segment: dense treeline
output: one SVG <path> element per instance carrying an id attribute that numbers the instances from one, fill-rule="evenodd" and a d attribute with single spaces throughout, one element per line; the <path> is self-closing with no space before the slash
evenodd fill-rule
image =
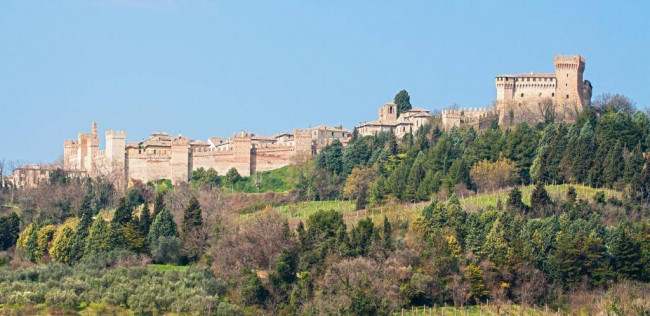
<path id="1" fill-rule="evenodd" d="M 139 313 L 261 314 L 304 315 L 324 314 L 385 315 L 416 305 L 514 304 L 545 306 L 568 311 L 582 307 L 593 313 L 642 314 L 650 313 L 650 174 L 646 153 L 650 146 L 650 119 L 643 113 L 633 111 L 617 98 L 603 98 L 600 105 L 586 110 L 572 124 L 542 123 L 532 126 L 522 124 L 504 129 L 496 125 L 481 133 L 471 129 L 440 130 L 435 123 L 398 141 L 390 133 L 365 138 L 355 134 L 347 147 L 335 141 L 312 160 L 294 166 L 298 179 L 294 191 L 287 194 L 236 194 L 234 189 L 246 181 L 234 170 L 221 177 L 212 170 L 195 170 L 190 183 L 174 186 L 166 180 L 146 184 L 135 182 L 121 193 L 105 179 L 70 179 L 60 172 L 53 174 L 48 185 L 22 190 L 0 187 L 0 201 L 6 209 L 0 220 L 0 265 L 0 303 L 6 312 L 41 304 L 58 308 L 109 313 L 126 309 Z M 350 218 L 335 210 L 319 210 L 305 219 L 290 218 L 272 207 L 302 200 L 341 199 L 353 200 L 364 216 Z M 478 209 L 462 209 L 461 197 L 505 189 L 509 197 Z M 619 193 L 578 196 L 577 185 L 614 189 Z M 159 271 L 145 266 L 148 262 L 192 266 L 186 271 Z M 548 194 L 547 184 L 572 183 L 562 196 Z M 411 108 L 407 92 L 399 92 L 400 109 Z M 526 203 L 519 186 L 535 186 Z M 424 202 L 413 208 L 402 207 L 399 202 Z"/>
<path id="2" fill-rule="evenodd" d="M 480 134 L 472 128 L 464 129 L 454 128 L 445 133 L 435 125 L 423 127 L 414 137 L 407 135 L 398 143 L 391 134 L 382 134 L 375 137 L 359 137 L 355 134 L 346 149 L 338 141 L 322 150 L 316 158 L 313 167 L 305 172 L 298 187 L 302 196 L 309 199 L 327 199 L 342 197 L 358 201 L 360 207 L 370 204 L 380 204 L 392 198 L 402 201 L 426 201 L 435 195 L 447 197 L 453 192 L 459 195 L 492 190 L 516 184 L 543 183 L 570 183 L 624 190 L 632 197 L 646 200 L 650 195 L 650 175 L 644 155 L 650 145 L 650 118 L 643 112 L 629 113 L 607 109 L 602 113 L 590 108 L 579 115 L 573 124 L 552 123 L 530 126 L 524 123 L 504 130 L 495 124 Z"/>

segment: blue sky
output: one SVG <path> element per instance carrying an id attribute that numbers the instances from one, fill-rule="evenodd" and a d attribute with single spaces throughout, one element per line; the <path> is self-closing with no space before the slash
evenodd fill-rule
<path id="1" fill-rule="evenodd" d="M 92 121 L 98 121 L 101 139 L 106 129 L 126 129 L 128 141 L 139 141 L 158 130 L 202 140 L 210 136 L 227 136 L 242 129 L 262 135 L 322 124 L 354 126 L 360 121 L 376 119 L 377 109 L 402 89 L 408 89 L 413 105 L 433 110 L 456 103 L 464 107 L 488 106 L 495 97 L 493 77 L 501 73 L 553 72 L 552 54 L 582 54 L 586 59 L 585 79 L 592 81 L 595 95 L 605 92 L 625 93 L 641 107 L 649 106 L 650 40 L 650 1 L 516 1 L 232 1 L 128 0 L 30 1 L 5 0 L 0 3 L 0 158 L 25 162 L 50 162 L 62 155 L 62 141 L 89 130 Z"/>

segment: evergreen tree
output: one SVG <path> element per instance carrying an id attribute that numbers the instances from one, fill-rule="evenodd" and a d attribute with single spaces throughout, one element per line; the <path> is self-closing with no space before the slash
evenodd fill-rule
<path id="1" fill-rule="evenodd" d="M 111 239 L 111 233 L 108 227 L 101 216 L 97 216 L 90 228 L 87 239 L 85 253 L 91 255 L 97 254 L 102 252 L 106 252 L 114 249 L 114 245 Z"/>
<path id="2" fill-rule="evenodd" d="M 363 185 L 359 188 L 359 190 L 355 205 L 355 209 L 357 210 L 361 210 L 365 208 L 367 204 L 368 194 L 368 190 L 367 186 Z"/>
<path id="3" fill-rule="evenodd" d="M 390 223 L 387 217 L 385 216 L 384 215 L 383 225 L 383 229 L 382 242 L 383 248 L 387 251 L 392 251 L 394 248 L 394 240 L 392 234 L 392 228 Z"/>
<path id="4" fill-rule="evenodd" d="M 516 187 L 510 190 L 510 192 L 506 202 L 506 209 L 507 211 L 519 214 L 520 213 L 524 213 L 528 210 L 527 209 L 526 205 L 523 203 L 522 198 L 522 194 L 520 190 Z"/>
<path id="5" fill-rule="evenodd" d="M 185 210 L 184 209 L 182 224 L 182 232 L 184 236 L 200 227 L 203 223 L 202 214 L 201 210 L 200 205 L 196 197 L 192 196 L 189 201 L 189 203 Z"/>
<path id="6" fill-rule="evenodd" d="M 638 279 L 642 271 L 641 260 L 641 249 L 639 244 L 635 240 L 631 238 L 630 234 L 627 228 L 620 225 L 617 229 L 615 237 L 612 243 L 611 250 L 614 268 L 621 278 Z"/>
<path id="7" fill-rule="evenodd" d="M 71 264 L 76 261 L 76 257 L 74 252 L 73 243 L 75 233 L 72 228 L 68 226 L 64 226 L 60 232 L 56 236 L 52 242 L 52 246 L 50 249 L 50 255 L 54 261 L 67 264 Z"/>
<path id="8" fill-rule="evenodd" d="M 406 111 L 411 109 L 412 107 L 411 103 L 410 102 L 410 97 L 407 91 L 405 90 L 401 90 L 396 94 L 394 98 L 394 102 L 397 106 L 398 114 Z"/>
<path id="9" fill-rule="evenodd" d="M 623 175 L 624 169 L 623 152 L 620 141 L 617 141 L 615 145 L 611 147 L 606 157 L 604 162 L 603 179 L 605 183 L 611 186 Z"/>
<path id="10" fill-rule="evenodd" d="M 643 155 L 640 144 L 638 144 L 630 153 L 629 157 L 625 163 L 624 171 L 623 175 L 625 183 L 632 183 L 640 180 L 638 175 L 642 172 L 644 162 Z"/>
<path id="11" fill-rule="evenodd" d="M 152 223 L 152 219 L 149 210 L 148 204 L 144 202 L 142 211 L 139 218 L 138 225 L 138 229 L 140 233 L 140 235 L 144 236 L 148 236 L 150 228 Z"/>
<path id="12" fill-rule="evenodd" d="M 151 219 L 154 220 L 163 209 L 165 209 L 164 197 L 164 193 L 160 192 L 158 192 L 155 199 L 154 203 L 153 214 L 151 214 Z"/>
<path id="13" fill-rule="evenodd" d="M 155 219 L 152 225 L 148 236 L 149 242 L 152 246 L 160 237 L 177 237 L 179 236 L 176 224 L 173 219 L 172 215 L 167 209 L 163 209 L 158 215 Z"/>
<path id="14" fill-rule="evenodd" d="M 543 183 L 538 182 L 533 191 L 531 197 L 531 207 L 533 211 L 536 215 L 541 217 L 547 215 L 548 211 L 552 204 L 551 199 L 548 194 Z"/>
<path id="15" fill-rule="evenodd" d="M 485 241 L 482 248 L 484 253 L 487 258 L 493 262 L 498 266 L 505 266 L 506 262 L 506 258 L 508 251 L 508 244 L 505 238 L 505 233 L 502 225 L 500 220 L 496 219 L 492 226 L 491 230 L 487 235 Z"/>
<path id="16" fill-rule="evenodd" d="M 128 249 L 135 252 L 140 253 L 146 252 L 147 239 L 141 233 L 137 227 L 132 223 L 128 223 L 122 228 L 123 232 L 124 239 L 128 245 Z"/>
<path id="17" fill-rule="evenodd" d="M 133 220 L 133 206 L 128 202 L 126 198 L 121 198 L 119 202 L 118 206 L 115 211 L 114 216 L 111 222 L 116 225 L 125 225 Z"/>
<path id="18" fill-rule="evenodd" d="M 13 246 L 16 242 L 19 236 L 20 232 L 20 220 L 18 216 L 15 212 L 11 212 L 9 215 L 0 217 L 0 250 L 4 250 L 8 249 Z"/>
<path id="19" fill-rule="evenodd" d="M 420 152 L 417 156 L 413 164 L 410 169 L 406 185 L 405 192 L 405 199 L 408 201 L 413 202 L 417 200 L 417 194 L 420 183 L 425 175 L 423 164 L 424 157 L 424 153 Z"/>

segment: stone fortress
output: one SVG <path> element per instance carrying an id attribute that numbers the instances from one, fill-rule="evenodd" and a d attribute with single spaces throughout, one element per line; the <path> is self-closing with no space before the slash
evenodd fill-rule
<path id="1" fill-rule="evenodd" d="M 268 171 L 291 164 L 301 157 L 313 156 L 337 138 L 346 146 L 353 132 L 342 128 L 322 126 L 269 136 L 263 136 L 240 132 L 228 138 L 212 137 L 205 141 L 190 139 L 182 136 L 174 137 L 162 132 L 152 133 L 150 138 L 136 143 L 127 143 L 125 131 L 105 131 L 105 150 L 100 150 L 97 124 L 93 123 L 91 133 L 79 133 L 76 140 L 65 140 L 62 170 L 75 177 L 94 177 L 102 175 L 111 177 L 113 181 L 124 184 L 134 180 L 145 182 L 160 179 L 170 179 L 174 183 L 188 181 L 192 171 L 199 168 L 214 169 L 222 176 L 232 167 L 244 176 L 248 176 L 260 171 Z M 398 139 L 409 133 L 413 134 L 423 126 L 438 118 L 440 126 L 446 130 L 456 127 L 472 127 L 478 131 L 485 130 L 494 122 L 507 126 L 521 122 L 541 122 L 551 116 L 557 121 L 571 122 L 582 109 L 591 105 L 592 86 L 590 82 L 582 79 L 586 60 L 581 56 L 554 56 L 555 73 L 535 73 L 512 75 L 500 75 L 495 77 L 496 97 L 492 108 L 458 109 L 445 109 L 438 115 L 417 107 L 399 114 L 395 103 L 387 103 L 380 108 L 378 120 L 360 123 L 355 129 L 360 136 L 375 135 L 382 132 L 392 132 Z M 31 187 L 49 179 L 49 173 L 61 166 L 39 165 L 27 165 L 15 169 L 13 174 L 6 179 L 17 187 Z"/>
<path id="2" fill-rule="evenodd" d="M 582 80 L 585 67 L 585 58 L 579 55 L 564 56 L 556 55 L 554 59 L 555 73 L 532 73 L 513 75 L 500 75 L 495 77 L 496 95 L 493 108 L 487 109 L 442 110 L 442 124 L 445 129 L 463 126 L 472 126 L 478 130 L 482 130 L 488 127 L 493 121 L 498 120 L 499 125 L 506 126 L 522 122 L 540 122 L 552 116 L 556 121 L 572 122 L 576 116 L 583 108 L 591 105 L 592 85 L 588 80 Z"/>

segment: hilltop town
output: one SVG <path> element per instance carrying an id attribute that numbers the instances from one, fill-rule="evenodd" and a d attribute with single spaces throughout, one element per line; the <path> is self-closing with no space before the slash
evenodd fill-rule
<path id="1" fill-rule="evenodd" d="M 182 136 L 173 136 L 163 132 L 155 132 L 146 140 L 139 142 L 127 142 L 127 131 L 108 130 L 105 134 L 105 149 L 100 150 L 97 124 L 93 122 L 90 133 L 79 133 L 76 140 L 64 140 L 62 165 L 27 165 L 16 168 L 7 181 L 16 187 L 33 187 L 47 180 L 54 170 L 60 169 L 74 177 L 88 177 L 106 176 L 121 185 L 136 180 L 145 182 L 161 179 L 169 179 L 176 183 L 188 181 L 192 171 L 200 168 L 213 169 L 222 175 L 234 167 L 242 176 L 249 176 L 256 172 L 272 170 L 288 165 L 302 158 L 313 156 L 336 139 L 346 146 L 354 132 L 341 127 L 321 126 L 268 136 L 258 135 L 241 131 L 229 137 L 211 137 L 206 140 L 195 140 Z M 523 122 L 537 122 L 549 120 L 571 122 L 582 109 L 591 105 L 592 85 L 588 80 L 584 80 L 585 60 L 583 56 L 554 56 L 555 73 L 532 73 L 512 75 L 499 75 L 495 77 L 496 97 L 491 108 L 444 109 L 439 115 L 418 107 L 399 112 L 397 104 L 390 102 L 380 107 L 377 120 L 360 123 L 355 129 L 359 136 L 370 136 L 385 132 L 393 133 L 398 140 L 408 134 L 414 134 L 425 125 L 435 122 L 443 129 L 462 128 L 473 128 L 481 132 L 495 122 L 504 127 Z"/>

